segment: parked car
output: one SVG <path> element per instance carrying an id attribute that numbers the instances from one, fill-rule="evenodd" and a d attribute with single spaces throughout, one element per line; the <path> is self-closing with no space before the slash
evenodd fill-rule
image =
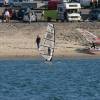
<path id="1" fill-rule="evenodd" d="M 100 16 L 99 18 L 100 14 L 100 9 L 94 9 L 90 11 L 89 15 L 89 19 L 94 21 L 95 20 L 100 20 Z"/>
<path id="2" fill-rule="evenodd" d="M 24 16 L 30 9 L 28 8 L 20 8 L 17 14 L 17 18 L 20 20 L 22 20 Z"/>
<path id="3" fill-rule="evenodd" d="M 29 16 L 29 12 L 25 13 L 23 17 L 23 21 L 26 22 L 30 22 L 37 21 L 37 17 L 34 11 L 31 11 L 31 14 Z"/>

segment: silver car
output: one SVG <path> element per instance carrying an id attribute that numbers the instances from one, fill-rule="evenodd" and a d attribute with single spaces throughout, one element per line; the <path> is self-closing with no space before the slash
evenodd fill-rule
<path id="1" fill-rule="evenodd" d="M 24 14 L 23 19 L 24 22 L 32 22 L 37 21 L 37 17 L 35 13 L 32 11 L 33 12 L 28 12 Z"/>

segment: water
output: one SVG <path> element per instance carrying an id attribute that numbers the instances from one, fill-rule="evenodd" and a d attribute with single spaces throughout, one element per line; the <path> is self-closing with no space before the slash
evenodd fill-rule
<path id="1" fill-rule="evenodd" d="M 0 100 L 100 100 L 100 59 L 61 59 L 56 59 L 51 63 L 44 62 L 43 60 L 37 59 L 26 59 L 2 60 L 1 58 L 0 63 Z"/>

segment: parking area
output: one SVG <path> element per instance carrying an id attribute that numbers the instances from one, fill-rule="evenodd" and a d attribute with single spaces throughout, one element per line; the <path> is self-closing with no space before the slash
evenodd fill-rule
<path id="1" fill-rule="evenodd" d="M 100 21 L 100 8 L 99 10 L 89 9 L 81 9 L 81 13 L 82 21 Z M 21 21 L 23 22 L 25 18 L 25 22 L 28 22 L 29 21 L 28 17 L 28 13 L 29 11 L 25 8 L 19 8 L 21 9 L 17 8 L 12 8 L 12 13 L 11 11 L 12 15 L 10 19 L 12 20 Z M 43 15 L 43 11 L 44 11 L 46 10 L 38 9 L 33 9 L 32 11 L 31 9 L 32 15 L 33 20 L 32 18 L 33 21 L 31 22 L 36 22 L 36 21 L 40 22 L 43 21 L 41 22 L 45 21 L 43 22 L 48 21 Z M 5 7 L 0 7 L 0 18 L 2 21 L 2 15 L 5 9 Z M 56 22 L 56 20 L 51 20 L 54 21 Z"/>

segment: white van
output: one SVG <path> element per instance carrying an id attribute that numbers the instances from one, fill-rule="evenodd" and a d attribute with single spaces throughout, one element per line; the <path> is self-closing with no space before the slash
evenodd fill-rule
<path id="1" fill-rule="evenodd" d="M 64 3 L 66 2 L 58 4 L 57 9 L 58 10 L 58 14 L 59 16 L 63 16 L 64 18 L 64 13 L 66 10 L 66 14 L 68 21 L 81 21 L 81 16 L 80 11 L 81 7 L 80 3 Z"/>

